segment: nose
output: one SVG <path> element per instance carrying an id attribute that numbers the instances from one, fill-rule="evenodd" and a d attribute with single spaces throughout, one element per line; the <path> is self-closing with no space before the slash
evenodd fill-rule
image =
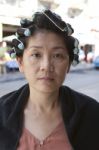
<path id="1" fill-rule="evenodd" d="M 43 71 L 48 72 L 53 72 L 54 70 L 54 64 L 52 62 L 51 58 L 46 56 L 44 58 L 43 56 L 43 60 L 42 58 L 40 69 Z"/>

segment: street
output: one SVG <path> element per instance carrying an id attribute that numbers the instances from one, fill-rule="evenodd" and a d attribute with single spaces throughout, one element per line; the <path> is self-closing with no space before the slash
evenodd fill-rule
<path id="1" fill-rule="evenodd" d="M 64 83 L 64 85 L 67 85 L 75 90 L 76 90 L 94 98 L 98 101 L 99 101 L 99 70 L 89 70 L 85 71 L 84 70 L 80 71 L 74 72 L 69 73 Z"/>
<path id="2" fill-rule="evenodd" d="M 94 98 L 98 101 L 99 101 L 99 70 L 95 70 L 93 67 L 89 68 L 88 68 L 89 66 L 86 68 L 84 65 L 82 69 L 81 67 L 83 66 L 77 67 L 79 68 L 73 69 L 71 70 L 66 77 L 65 82 L 64 80 L 64 85 L 67 85 L 73 89 L 88 95 L 89 96 L 93 97 Z M 0 81 L 0 96 L 1 96 L 7 93 L 17 89 L 26 83 L 26 81 L 23 76 L 23 75 L 18 72 L 16 73 L 13 72 L 9 74 L 4 77 L 3 76 L 1 80 Z"/>

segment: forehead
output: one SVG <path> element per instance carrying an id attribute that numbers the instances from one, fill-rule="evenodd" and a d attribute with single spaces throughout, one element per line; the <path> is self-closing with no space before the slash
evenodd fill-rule
<path id="1" fill-rule="evenodd" d="M 66 47 L 65 41 L 63 37 L 56 33 L 49 31 L 41 30 L 43 31 L 35 32 L 35 34 L 34 34 L 30 37 L 29 38 L 27 42 L 27 47 L 30 47 L 34 45 L 45 46 L 49 47 L 56 46 L 61 46 Z"/>

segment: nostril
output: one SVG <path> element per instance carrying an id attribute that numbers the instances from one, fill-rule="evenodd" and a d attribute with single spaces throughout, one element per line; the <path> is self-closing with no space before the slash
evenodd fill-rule
<path id="1" fill-rule="evenodd" d="M 49 62 L 44 63 L 44 61 L 41 65 L 40 69 L 43 71 L 48 71 L 53 72 L 54 70 L 54 66 Z"/>

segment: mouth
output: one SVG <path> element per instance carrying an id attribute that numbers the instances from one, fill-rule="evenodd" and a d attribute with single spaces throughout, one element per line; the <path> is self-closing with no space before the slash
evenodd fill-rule
<path id="1" fill-rule="evenodd" d="M 53 81 L 54 79 L 55 78 L 47 77 L 41 77 L 39 78 L 38 79 L 38 80 L 42 80 L 49 81 Z"/>

